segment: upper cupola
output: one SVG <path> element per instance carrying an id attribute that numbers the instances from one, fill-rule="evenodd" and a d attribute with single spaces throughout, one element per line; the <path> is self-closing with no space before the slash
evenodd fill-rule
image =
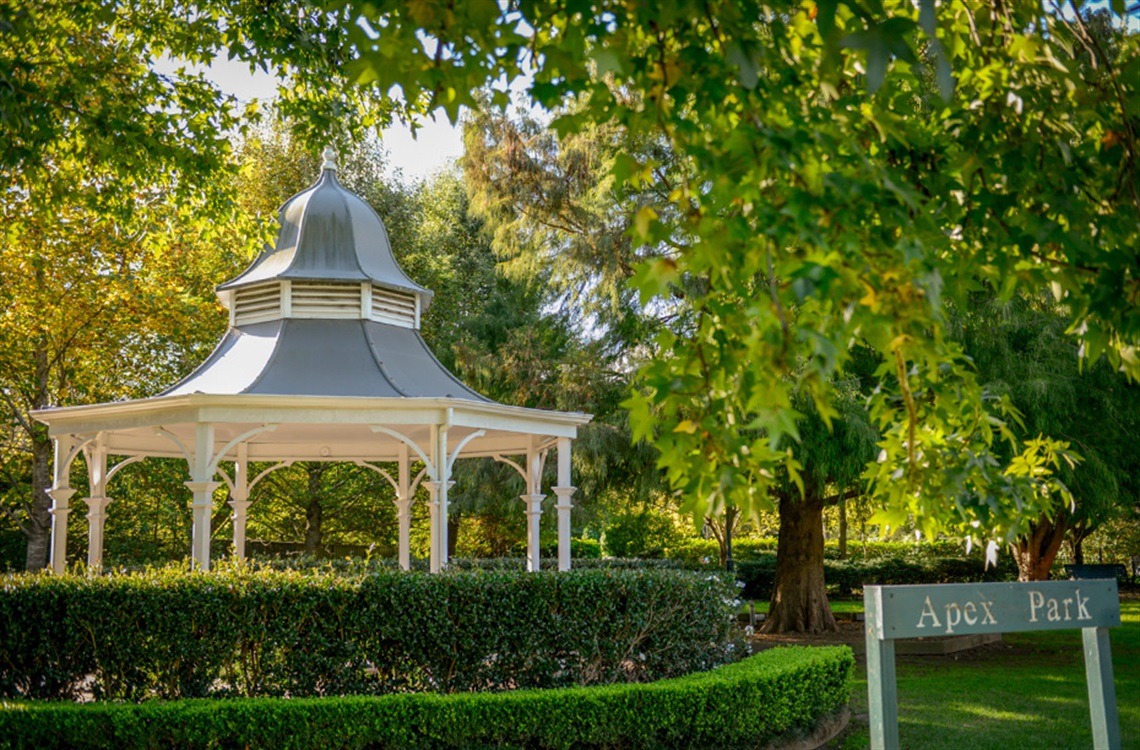
<path id="1" fill-rule="evenodd" d="M 315 184 L 286 201 L 279 211 L 280 230 L 274 247 L 267 247 L 243 273 L 218 287 L 219 298 L 230 311 L 231 325 L 239 326 L 277 319 L 302 318 L 361 319 L 418 329 L 420 314 L 429 306 L 433 293 L 409 279 L 399 266 L 393 254 L 385 225 L 370 205 L 338 183 L 334 151 L 326 147 L 320 176 Z"/>

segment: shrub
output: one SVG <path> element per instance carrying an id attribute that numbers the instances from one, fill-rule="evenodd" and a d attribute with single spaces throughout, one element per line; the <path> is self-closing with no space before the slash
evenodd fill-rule
<path id="1" fill-rule="evenodd" d="M 854 657 L 847 647 L 809 648 L 778 648 L 711 671 L 647 684 L 443 696 L 416 694 L 369 697 L 306 699 L 248 699 L 135 704 L 76 704 L 44 703 L 0 708 L 0 737 L 12 738 L 14 748 L 113 748 L 228 747 L 305 749 L 334 747 L 392 749 L 522 747 L 545 748 L 659 748 L 758 747 L 781 734 L 812 727 L 821 717 L 848 704 Z"/>
<path id="2" fill-rule="evenodd" d="M 719 545 L 715 539 L 689 539 L 665 549 L 665 558 L 678 560 L 688 567 L 699 569 L 719 567 Z M 767 538 L 742 538 L 732 540 L 734 562 L 739 562 L 758 559 L 775 552 L 778 540 Z"/>
<path id="3" fill-rule="evenodd" d="M 621 558 L 629 557 L 652 558 L 662 557 L 666 548 L 679 542 L 683 536 L 671 517 L 655 511 L 646 509 L 639 512 L 626 512 L 612 516 L 605 527 L 602 544 L 606 555 Z"/>
<path id="4" fill-rule="evenodd" d="M 736 578 L 744 584 L 741 596 L 751 599 L 766 599 L 770 598 L 774 585 L 776 566 L 776 556 L 773 552 L 765 556 L 738 563 L 736 567 Z"/>
<path id="5" fill-rule="evenodd" d="M 242 564 L 254 570 L 298 571 L 360 575 L 380 571 L 396 571 L 400 569 L 397 560 L 390 558 L 327 558 L 299 555 L 288 557 L 269 557 L 248 559 Z M 681 570 L 687 567 L 682 561 L 670 559 L 606 558 L 582 556 L 572 558 L 572 568 L 576 570 L 599 569 L 662 569 Z M 450 570 L 506 570 L 525 571 L 527 561 L 524 557 L 466 558 L 450 558 L 448 565 Z M 558 558 L 544 556 L 539 562 L 543 571 L 558 571 Z M 410 562 L 412 571 L 425 572 L 429 570 L 429 560 L 421 558 L 412 558 Z M 121 572 L 141 572 L 148 569 L 142 566 L 123 566 Z"/>
<path id="6" fill-rule="evenodd" d="M 718 543 L 713 539 L 697 539 L 689 539 L 665 549 L 665 558 L 672 559 L 694 568 L 703 567 L 717 567 L 719 563 L 719 552 Z"/>
<path id="7" fill-rule="evenodd" d="M 576 562 L 586 559 L 598 559 L 602 557 L 602 549 L 601 544 L 597 539 L 572 537 L 570 541 L 571 557 Z M 557 542 L 543 544 L 539 551 L 543 558 L 552 560 L 557 566 L 558 552 Z M 525 557 L 525 550 L 521 556 Z"/>
<path id="8" fill-rule="evenodd" d="M 848 541 L 846 560 L 863 561 L 885 558 L 896 558 L 914 562 L 928 562 L 940 558 L 965 557 L 964 542 L 948 540 L 913 542 L 866 542 Z M 664 553 L 667 558 L 677 559 L 696 567 L 709 564 L 703 561 L 707 558 L 715 567 L 719 554 L 717 542 L 713 539 L 697 539 L 683 540 L 667 547 Z M 734 559 L 741 561 L 755 559 L 777 551 L 777 539 L 768 537 L 760 538 L 747 537 L 733 540 Z M 825 541 L 824 556 L 830 560 L 840 560 L 838 542 L 834 540 Z M 966 559 L 982 559 L 979 553 Z"/>
<path id="9" fill-rule="evenodd" d="M 1017 574 L 1016 565 L 1009 556 L 1003 556 L 998 565 L 987 568 L 982 557 L 965 557 L 935 558 L 924 561 L 909 560 L 901 557 L 861 560 L 824 560 L 824 573 L 827 586 L 834 594 L 847 595 L 862 588 L 865 584 L 890 585 L 1016 580 Z M 768 554 L 738 563 L 735 576 L 744 584 L 742 596 L 752 599 L 765 599 L 770 597 L 774 586 L 776 563 L 776 554 Z"/>
<path id="10" fill-rule="evenodd" d="M 71 698 L 88 689 L 98 699 L 140 700 L 155 697 L 383 694 L 406 691 L 454 692 L 654 680 L 709 668 L 728 660 L 728 635 L 735 591 L 722 577 L 680 571 L 603 568 L 558 573 L 497 570 L 455 571 L 437 575 L 381 570 L 357 575 L 288 571 L 253 571 L 238 567 L 205 574 L 168 569 L 113 576 L 6 576 L 0 602 L 0 697 Z"/>
<path id="11" fill-rule="evenodd" d="M 582 559 L 600 559 L 602 555 L 601 543 L 597 540 L 588 538 L 571 538 L 571 557 Z"/>

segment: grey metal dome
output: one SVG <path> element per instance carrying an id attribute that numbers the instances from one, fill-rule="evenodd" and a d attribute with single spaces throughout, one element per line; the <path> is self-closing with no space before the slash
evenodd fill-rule
<path id="1" fill-rule="evenodd" d="M 339 183 L 331 151 L 326 152 L 320 176 L 314 185 L 288 199 L 279 210 L 280 229 L 275 246 L 266 248 L 242 274 L 218 287 L 219 294 L 271 280 L 298 280 L 320 282 L 369 282 L 386 289 L 414 294 L 418 297 L 421 310 L 426 310 L 433 295 L 431 291 L 415 283 L 400 268 L 394 256 L 385 226 L 371 206 Z M 228 303 L 230 296 L 223 294 L 223 302 Z"/>
<path id="2" fill-rule="evenodd" d="M 420 317 L 433 293 L 410 280 L 397 265 L 383 222 L 367 203 L 337 182 L 331 151 L 326 151 L 322 172 L 316 184 L 286 201 L 280 212 L 281 227 L 276 245 L 262 253 L 243 274 L 218 287 L 219 296 L 230 312 L 230 329 L 209 358 L 187 377 L 160 394 L 166 396 L 198 393 L 224 395 L 248 394 L 382 398 L 453 398 L 487 403 L 488 399 L 463 384 L 435 358 L 419 333 Z"/>

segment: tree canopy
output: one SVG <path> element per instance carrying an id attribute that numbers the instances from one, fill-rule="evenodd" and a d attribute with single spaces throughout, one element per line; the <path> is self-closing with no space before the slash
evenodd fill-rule
<path id="1" fill-rule="evenodd" d="M 1066 491 L 1050 478 L 1065 447 L 1048 437 L 1020 440 L 1008 427 L 1008 401 L 990 398 L 959 345 L 946 335 L 945 304 L 989 283 L 1008 299 L 1017 289 L 1047 289 L 1072 309 L 1085 356 L 1140 375 L 1134 346 L 1140 329 L 1135 248 L 1140 242 L 1137 121 L 1140 51 L 1136 34 L 1116 34 L 1110 51 L 1079 4 L 1046 8 L 1036 2 L 805 2 L 776 9 L 753 1 L 658 4 L 526 2 L 507 10 L 477 3 L 460 11 L 428 1 L 403 14 L 392 4 L 347 1 L 335 7 L 364 20 L 354 33 L 359 78 L 430 96 L 455 116 L 477 88 L 532 70 L 529 94 L 550 110 L 572 95 L 584 103 L 551 123 L 562 134 L 613 121 L 635 135 L 659 134 L 689 167 L 670 195 L 679 216 L 669 221 L 648 207 L 636 216 L 634 238 L 649 243 L 679 234 L 693 238 L 688 250 L 642 264 L 634 279 L 647 298 L 693 276 L 706 282 L 708 291 L 692 301 L 699 324 L 687 335 L 664 334 L 658 358 L 643 369 L 642 389 L 629 403 L 640 435 L 654 436 L 670 479 L 699 514 L 731 502 L 746 510 L 770 503 L 767 491 L 779 466 L 795 477 L 799 466 L 782 441 L 798 432 L 792 393 L 807 393 L 825 423 L 835 416 L 833 378 L 860 342 L 883 357 L 870 409 L 881 431 L 880 453 L 866 475 L 884 508 L 876 520 L 895 527 L 911 516 L 928 536 L 950 529 L 981 542 L 1007 541 Z M 615 161 L 611 173 L 617 183 L 640 183 L 653 161 L 632 156 Z"/>
<path id="2" fill-rule="evenodd" d="M 795 444 L 804 442 L 809 417 L 834 430 L 844 393 L 840 385 L 856 352 L 866 349 L 879 361 L 867 399 L 880 448 L 863 475 L 882 507 L 876 520 L 893 528 L 913 520 L 926 536 L 949 531 L 992 545 L 1014 539 L 1070 492 L 1062 480 L 1066 443 L 1013 429 L 1013 401 L 989 386 L 949 329 L 949 308 L 988 288 L 1004 301 L 1045 290 L 1067 310 L 1081 357 L 1138 377 L 1140 324 L 1140 177 L 1140 37 L 1119 27 L 1110 12 L 1024 0 L 996 4 L 979 0 L 811 0 L 774 7 L 749 0 L 709 0 L 675 4 L 522 0 L 518 4 L 336 0 L 327 4 L 157 0 L 67 3 L 8 0 L 0 46 L 0 166 L 5 177 L 9 248 L 58 218 L 87 213 L 128 237 L 171 237 L 150 229 L 192 220 L 205 238 L 225 229 L 237 203 L 223 134 L 236 123 L 235 105 L 199 76 L 154 74 L 145 61 L 162 53 L 197 63 L 225 54 L 294 79 L 281 107 L 315 139 L 441 105 L 455 121 L 465 105 L 508 103 L 507 84 L 521 80 L 532 101 L 552 113 L 551 127 L 569 143 L 614 133 L 637 147 L 574 151 L 636 209 L 627 225 L 603 222 L 611 252 L 579 258 L 613 263 L 578 284 L 628 275 L 646 309 L 686 293 L 687 324 L 661 330 L 629 401 L 634 436 L 653 439 L 668 477 L 696 515 L 771 507 L 785 482 L 808 494 Z M 597 195 L 569 183 L 566 205 L 597 217 Z"/>

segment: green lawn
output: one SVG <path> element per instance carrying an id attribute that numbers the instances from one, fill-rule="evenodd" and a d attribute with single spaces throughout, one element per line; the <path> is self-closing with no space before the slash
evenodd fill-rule
<path id="1" fill-rule="evenodd" d="M 903 747 L 918 750 L 1041 750 L 1090 748 L 1092 744 L 1080 630 L 1007 634 L 1003 646 L 957 656 L 897 658 L 900 736 Z M 1140 600 L 1122 601 L 1122 626 L 1110 630 L 1122 749 L 1140 750 Z M 859 750 L 870 747 L 867 725 L 853 721 L 848 732 L 827 746 L 832 750 Z M 859 660 L 852 702 L 853 714 L 867 713 L 867 690 L 865 664 Z"/>

